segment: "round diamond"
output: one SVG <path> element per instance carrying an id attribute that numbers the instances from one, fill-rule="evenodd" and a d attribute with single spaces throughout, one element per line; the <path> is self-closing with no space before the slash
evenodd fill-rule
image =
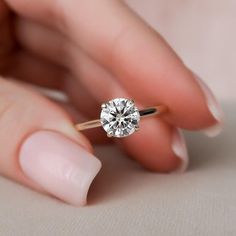
<path id="1" fill-rule="evenodd" d="M 101 123 L 108 136 L 119 137 L 123 137 L 131 135 L 134 131 L 138 129 L 138 127 L 140 119 L 140 115 L 138 109 L 135 105 L 133 101 L 128 99 L 122 98 L 117 98 L 115 99 L 110 101 L 102 105 L 102 109 L 100 117 L 101 119 Z"/>

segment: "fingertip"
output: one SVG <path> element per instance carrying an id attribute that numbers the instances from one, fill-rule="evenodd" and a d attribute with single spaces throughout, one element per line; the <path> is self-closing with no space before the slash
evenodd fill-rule
<path id="1" fill-rule="evenodd" d="M 177 144 L 178 146 L 181 141 L 176 141 L 177 137 L 172 137 L 172 130 L 175 129 L 163 121 L 152 118 L 147 118 L 141 122 L 139 131 L 131 136 L 121 141 L 121 143 L 128 154 L 130 155 L 144 167 L 147 169 L 155 172 L 168 173 L 172 172 L 177 169 L 182 165 L 182 160 L 180 156 L 176 154 L 173 150 L 172 143 L 175 142 L 174 146 L 176 151 Z M 178 154 L 183 154 L 179 151 L 178 149 Z"/>
<path id="2" fill-rule="evenodd" d="M 56 132 L 42 130 L 32 134 L 24 141 L 21 147 L 19 155 L 19 162 L 22 170 L 25 175 L 49 193 L 58 198 L 66 202 L 76 206 L 82 206 L 86 204 L 88 191 L 91 184 L 97 174 L 101 168 L 101 162 L 97 158 L 73 141 L 63 135 Z"/>
<path id="3" fill-rule="evenodd" d="M 221 133 L 221 132 L 223 129 L 224 114 L 219 102 L 218 102 L 216 97 L 213 93 L 211 89 L 209 87 L 204 81 L 204 80 L 199 77 L 196 73 L 192 72 L 194 77 L 202 92 L 205 99 L 206 104 L 211 117 L 213 118 L 213 120 L 210 125 L 206 128 L 204 128 L 204 132 L 207 136 L 212 137 L 214 137 Z"/>
<path id="4" fill-rule="evenodd" d="M 0 136 L 1 144 L 0 157 L 1 163 L 0 170 L 1 174 L 36 190 L 48 193 L 68 203 L 75 205 L 85 204 L 88 191 L 90 184 L 97 174 L 101 167 L 101 163 L 91 152 L 92 147 L 83 134 L 77 132 L 68 114 L 62 108 L 31 89 L 9 80 L 0 79 L 1 85 L 1 115 L 0 125 L 1 129 Z"/>

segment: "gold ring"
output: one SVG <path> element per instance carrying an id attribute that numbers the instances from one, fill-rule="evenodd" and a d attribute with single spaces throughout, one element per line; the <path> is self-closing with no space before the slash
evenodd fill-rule
<path id="1" fill-rule="evenodd" d="M 85 130 L 102 126 L 107 133 L 107 137 L 115 137 L 119 138 L 126 137 L 132 134 L 139 129 L 140 118 L 149 116 L 158 115 L 162 114 L 167 111 L 167 107 L 165 105 L 161 105 L 150 107 L 143 109 L 139 110 L 136 106 L 133 100 L 124 98 L 116 98 L 101 105 L 101 109 L 100 119 L 98 119 L 82 123 L 76 124 L 75 126 L 78 131 Z"/>

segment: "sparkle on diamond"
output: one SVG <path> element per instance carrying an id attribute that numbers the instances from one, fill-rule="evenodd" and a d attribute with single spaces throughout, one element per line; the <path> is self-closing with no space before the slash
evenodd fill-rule
<path id="1" fill-rule="evenodd" d="M 140 116 L 139 112 L 133 101 L 128 99 L 122 98 L 117 98 L 108 102 L 102 107 L 101 116 L 100 115 L 102 125 L 104 129 L 108 134 L 109 136 L 118 137 L 124 137 L 132 134 L 138 127 Z"/>

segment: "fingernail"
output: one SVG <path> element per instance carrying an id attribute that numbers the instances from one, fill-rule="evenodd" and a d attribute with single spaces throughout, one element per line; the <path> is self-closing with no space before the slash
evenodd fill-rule
<path id="1" fill-rule="evenodd" d="M 220 134 L 223 129 L 223 112 L 220 106 L 212 92 L 209 88 L 205 83 L 198 75 L 194 74 L 196 79 L 196 80 L 201 88 L 205 96 L 207 105 L 209 110 L 214 118 L 217 122 L 216 124 L 210 127 L 203 130 L 202 131 L 203 133 L 209 137 L 214 137 Z"/>
<path id="2" fill-rule="evenodd" d="M 27 138 L 21 147 L 19 157 L 20 165 L 25 175 L 34 181 L 49 193 L 60 199 L 73 205 L 80 206 L 85 205 L 89 188 L 93 180 L 101 168 L 101 163 L 97 158 L 73 141 L 58 133 L 50 131 L 38 131 Z"/>
<path id="3" fill-rule="evenodd" d="M 179 158 L 180 158 L 181 162 L 181 163 L 177 170 L 173 171 L 176 172 L 182 172 L 186 171 L 186 170 L 188 166 L 189 160 L 188 153 L 184 137 L 182 131 L 179 129 L 175 129 L 172 135 L 172 149 L 175 155 Z"/>

